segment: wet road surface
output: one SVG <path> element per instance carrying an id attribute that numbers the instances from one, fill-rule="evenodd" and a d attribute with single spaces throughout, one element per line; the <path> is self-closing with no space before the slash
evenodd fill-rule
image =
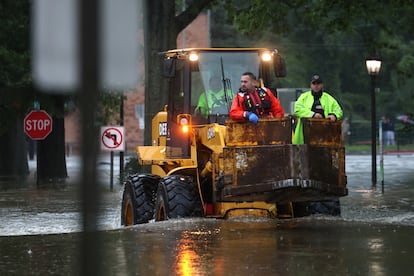
<path id="1" fill-rule="evenodd" d="M 361 223 L 350 223 L 339 220 L 307 219 L 279 223 L 267 220 L 252 220 L 230 221 L 198 219 L 152 223 L 120 230 L 104 231 L 98 233 L 101 243 L 97 250 L 100 254 L 101 264 L 96 270 L 96 275 L 413 275 L 413 228 L 407 226 Z M 2 275 L 78 275 L 79 263 L 78 257 L 80 233 L 69 234 L 0 237 L 1 255 L 0 270 Z"/>
<path id="2" fill-rule="evenodd" d="M 414 252 L 414 155 L 399 156 L 385 156 L 385 193 L 381 194 L 381 189 L 371 190 L 370 156 L 347 156 L 347 168 L 349 195 L 341 199 L 342 217 L 315 216 L 290 220 L 279 221 L 264 219 L 243 218 L 228 220 L 202 219 L 186 219 L 144 224 L 120 229 L 120 203 L 122 191 L 116 184 L 113 192 L 109 191 L 108 172 L 109 165 L 101 163 L 99 167 L 102 179 L 102 203 L 99 224 L 100 231 L 96 233 L 101 241 L 97 249 L 102 264 L 95 269 L 99 275 L 337 275 L 414 275 L 414 265 L 411 260 Z M 79 219 L 78 192 L 75 186 L 67 183 L 57 187 L 40 188 L 23 186 L 16 188 L 9 187 L 0 191 L 0 213 L 2 222 L 0 228 L 0 275 L 79 275 L 79 255 L 81 235 Z M 69 176 L 78 169 L 78 162 L 73 159 L 68 161 Z"/>

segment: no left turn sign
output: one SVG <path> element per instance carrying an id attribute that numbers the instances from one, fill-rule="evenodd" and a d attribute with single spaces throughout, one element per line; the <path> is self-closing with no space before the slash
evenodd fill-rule
<path id="1" fill-rule="evenodd" d="M 101 127 L 101 148 L 102 150 L 115 151 L 124 151 L 125 149 L 124 134 L 124 127 L 114 126 L 103 126 L 105 127 Z"/>

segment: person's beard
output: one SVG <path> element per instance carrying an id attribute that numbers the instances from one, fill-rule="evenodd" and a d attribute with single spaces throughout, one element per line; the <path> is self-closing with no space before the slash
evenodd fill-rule
<path id="1" fill-rule="evenodd" d="M 318 91 L 317 92 L 313 90 L 311 91 L 313 96 L 317 98 L 320 98 L 322 95 L 322 89 Z"/>

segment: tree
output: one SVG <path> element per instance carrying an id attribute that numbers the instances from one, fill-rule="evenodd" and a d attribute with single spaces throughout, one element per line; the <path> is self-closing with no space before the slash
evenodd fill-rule
<path id="1" fill-rule="evenodd" d="M 8 149 L 12 153 L 16 153 L 10 145 L 10 141 L 14 141 L 16 148 L 22 149 L 20 156 L 15 162 L 10 162 L 10 155 L 3 151 L 1 157 L 2 161 L 0 165 L 13 164 L 27 164 L 27 159 L 23 159 L 27 153 L 21 145 L 26 143 L 22 141 L 15 141 L 16 133 L 9 130 L 15 126 L 20 126 L 18 130 L 22 134 L 22 119 L 31 107 L 35 98 L 40 101 L 43 107 L 47 107 L 48 112 L 52 114 L 54 121 L 54 134 L 49 135 L 45 140 L 39 143 L 39 155 L 41 155 L 38 176 L 45 179 L 52 178 L 65 178 L 66 172 L 64 151 L 63 120 L 65 99 L 59 97 L 43 95 L 35 92 L 32 87 L 30 67 L 30 45 L 29 41 L 30 27 L 30 2 L 22 0 L 9 2 L 0 9 L 1 14 L 2 42 L 0 46 L 1 69 L 0 74 L 0 85 L 2 91 L 12 98 L 8 101 L 2 101 L 0 108 L 2 114 L 8 113 L 7 116 L 0 116 L 9 124 L 1 124 L 2 131 L 8 133 L 8 137 L 1 137 L 2 141 L 6 141 L 4 149 Z M 166 102 L 166 83 L 160 74 L 160 57 L 158 53 L 176 47 L 176 40 L 178 33 L 194 20 L 201 11 L 214 1 L 210 0 L 194 1 L 187 1 L 184 8 L 169 0 L 159 1 L 149 1 L 144 1 L 145 34 L 146 72 L 146 91 L 152 91 L 146 94 L 146 125 L 151 127 L 151 120 L 154 114 L 160 110 Z M 16 114 L 9 114 L 11 108 L 15 113 L 14 101 L 21 107 Z M 9 166 L 0 166 L 9 172 L 14 170 Z M 11 90 L 25 90 L 25 93 L 12 93 Z M 150 131 L 146 131 L 146 140 L 148 143 Z M 23 167 L 21 174 L 27 173 L 27 169 Z M 27 99 L 18 95 L 31 95 Z M 15 123 L 16 118 L 20 121 Z"/>
<path id="2" fill-rule="evenodd" d="M 28 112 L 35 107 L 33 103 L 37 102 L 53 117 L 53 131 L 46 139 L 37 142 L 38 154 L 38 165 L 37 176 L 40 181 L 67 177 L 65 154 L 64 129 L 64 105 L 67 98 L 60 96 L 52 96 L 41 94 L 33 88 L 31 75 L 30 30 L 30 15 L 31 3 L 24 0 L 2 2 L 0 9 L 0 89 L 2 96 L 0 103 L 0 175 L 25 176 L 28 172 L 27 153 L 27 144 L 35 144 L 23 132 L 23 119 Z"/>
<path id="3" fill-rule="evenodd" d="M 206 8 L 213 3 L 214 0 L 201 0 L 183 1 L 185 6 L 178 6 L 176 1 L 166 0 L 155 1 L 151 0 L 144 0 L 144 38 L 145 44 L 144 48 L 145 54 L 145 78 L 145 125 L 146 129 L 150 129 L 153 116 L 162 109 L 167 102 L 167 81 L 161 76 L 161 57 L 159 53 L 167 50 L 176 48 L 176 40 L 179 33 L 189 24 Z M 145 131 L 144 143 L 151 144 L 151 130 Z"/>
<path id="4" fill-rule="evenodd" d="M 11 176 L 22 176 L 26 175 L 28 171 L 27 164 L 27 152 L 25 146 L 26 142 L 23 133 L 23 116 L 29 107 L 29 104 L 32 100 L 32 93 L 30 71 L 30 61 L 29 40 L 30 4 L 26 1 L 21 0 L 17 1 L 7 1 L 0 6 L 0 91 L 1 95 L 0 106 L 0 174 Z"/>
<path id="5" fill-rule="evenodd" d="M 53 130 L 50 135 L 43 140 L 39 140 L 37 143 L 37 178 L 38 184 L 50 182 L 59 181 L 67 177 L 67 172 L 65 150 L 65 129 L 64 125 L 65 105 L 67 98 L 66 96 L 54 95 L 53 96 L 39 95 L 39 101 L 44 104 L 52 118 L 53 122 Z"/>
<path id="6" fill-rule="evenodd" d="M 373 54 L 379 55 L 383 61 L 381 72 L 378 78 L 378 84 L 381 88 L 377 103 L 377 109 L 389 113 L 401 112 L 408 109 L 414 98 L 414 94 L 410 88 L 411 80 L 414 70 L 411 47 L 412 43 L 411 29 L 414 19 L 411 15 L 414 10 L 412 1 L 350 1 L 346 0 L 336 1 L 306 1 L 302 0 L 286 1 L 258 0 L 250 1 L 231 0 L 226 3 L 231 22 L 241 31 L 254 39 L 259 37 L 270 36 L 277 37 L 279 48 L 287 59 L 288 75 L 284 84 L 291 85 L 297 84 L 301 76 L 309 76 L 309 71 L 316 67 L 328 82 L 328 89 L 334 91 L 345 109 L 347 116 L 368 120 L 370 116 L 368 91 L 370 91 L 369 82 L 364 62 L 365 58 Z"/>

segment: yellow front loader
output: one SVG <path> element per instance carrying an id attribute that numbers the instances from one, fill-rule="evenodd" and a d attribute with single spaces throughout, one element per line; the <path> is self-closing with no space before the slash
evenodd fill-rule
<path id="1" fill-rule="evenodd" d="M 286 73 L 284 61 L 276 50 L 261 48 L 190 48 L 164 52 L 164 76 L 169 78 L 169 100 L 164 109 L 152 119 L 152 145 L 136 147 L 138 159 L 141 165 L 150 165 L 151 173 L 130 175 L 125 183 L 122 204 L 121 220 L 123 225 L 145 223 L 153 219 L 157 221 L 183 217 L 207 217 L 226 218 L 236 216 L 296 217 L 309 214 L 310 203 L 321 203 L 330 209 L 337 209 L 338 198 L 347 195 L 345 168 L 345 153 L 342 145 L 340 123 L 321 119 L 303 119 L 305 144 L 296 146 L 291 143 L 294 119 L 291 115 L 281 119 L 260 119 L 257 125 L 246 122 L 233 122 L 228 115 L 232 100 L 238 89 L 233 89 L 233 85 L 238 88 L 242 72 L 252 72 L 265 83 L 271 83 L 272 78 L 284 77 Z M 219 109 L 209 108 L 208 115 L 197 112 L 197 102 L 209 88 L 209 79 L 217 74 L 221 76 L 225 97 Z M 212 107 L 214 103 L 206 103 Z"/>

